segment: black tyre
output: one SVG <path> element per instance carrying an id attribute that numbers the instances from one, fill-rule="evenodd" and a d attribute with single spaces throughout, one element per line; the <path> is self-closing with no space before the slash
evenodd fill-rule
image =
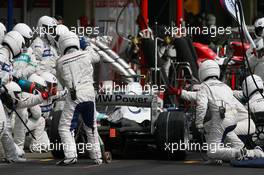
<path id="1" fill-rule="evenodd" d="M 173 160 L 184 160 L 186 156 L 186 151 L 184 150 L 180 150 L 178 149 L 172 150 L 172 147 L 173 143 L 176 147 L 176 145 L 180 146 L 180 143 L 184 143 L 185 139 L 185 114 L 182 112 L 164 112 L 159 115 L 159 116 L 156 122 L 156 130 L 155 132 L 157 145 L 160 156 L 160 158 L 164 159 Z"/>
<path id="2" fill-rule="evenodd" d="M 264 148 L 264 112 L 257 112 L 259 113 L 254 113 L 252 118 L 253 118 L 254 121 L 256 126 L 256 131 L 253 135 L 253 139 L 252 137 L 254 143 L 256 144 L 254 145 L 260 146 L 263 150 Z"/>
<path id="3" fill-rule="evenodd" d="M 197 80 L 198 78 L 198 66 L 196 60 L 197 58 L 193 47 L 190 43 L 190 40 L 187 38 L 177 38 L 176 40 L 175 38 L 174 46 L 176 50 L 177 54 L 177 60 L 180 62 L 188 62 L 190 65 L 193 75 Z"/>
<path id="4" fill-rule="evenodd" d="M 51 152 L 54 158 L 59 159 L 60 159 L 64 158 L 64 154 L 62 145 L 61 144 L 61 140 L 58 132 L 58 128 L 61 115 L 62 111 L 55 111 L 57 112 L 53 112 L 52 115 L 53 116 L 52 119 L 50 129 L 50 139 L 51 145 L 53 145 L 52 151 Z"/>

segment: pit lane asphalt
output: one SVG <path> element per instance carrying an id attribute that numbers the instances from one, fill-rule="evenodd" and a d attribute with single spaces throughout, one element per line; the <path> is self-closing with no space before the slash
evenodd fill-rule
<path id="1" fill-rule="evenodd" d="M 57 160 L 53 159 L 50 154 L 27 154 L 28 161 L 24 163 L 16 163 L 10 164 L 0 163 L 0 175 L 68 175 L 149 175 L 194 175 L 230 175 L 228 174 L 236 175 L 234 174 L 243 175 L 264 175 L 264 169 L 246 168 L 236 168 L 232 167 L 228 164 L 224 164 L 221 166 L 204 165 L 198 153 L 190 153 L 185 161 L 172 161 L 152 160 L 148 159 L 146 160 L 142 159 L 136 160 L 137 159 L 127 160 L 114 160 L 109 164 L 103 164 L 100 166 L 93 165 L 91 161 L 83 159 L 79 160 L 77 164 L 65 167 L 57 166 L 55 164 Z"/>

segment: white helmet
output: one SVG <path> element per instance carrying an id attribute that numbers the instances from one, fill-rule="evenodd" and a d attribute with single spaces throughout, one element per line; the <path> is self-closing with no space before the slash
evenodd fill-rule
<path id="1" fill-rule="evenodd" d="M 29 47 L 33 38 L 33 33 L 31 29 L 27 24 L 23 23 L 19 23 L 15 25 L 13 29 L 13 31 L 16 31 L 20 33 L 24 38 L 25 39 L 25 43 L 26 47 Z"/>
<path id="2" fill-rule="evenodd" d="M 257 37 L 264 37 L 264 17 L 262 18 L 257 19 L 254 25 L 255 27 L 255 33 Z"/>
<path id="3" fill-rule="evenodd" d="M 22 98 L 22 91 L 19 85 L 16 83 L 12 81 L 10 82 L 7 84 L 6 83 L 6 87 L 8 91 L 8 92 L 11 96 L 14 100 L 15 99 L 21 100 Z"/>
<path id="4" fill-rule="evenodd" d="M 142 87 L 140 83 L 136 82 L 132 82 L 128 84 L 127 87 L 126 94 L 131 95 L 142 95 L 143 91 L 142 93 Z"/>
<path id="5" fill-rule="evenodd" d="M 50 40 L 56 36 L 56 29 L 57 23 L 55 19 L 51 17 L 47 16 L 43 16 L 39 18 L 37 26 L 39 30 L 39 34 L 41 38 L 42 37 L 46 35 L 49 40 Z"/>
<path id="6" fill-rule="evenodd" d="M 40 76 L 35 73 L 31 75 L 28 79 L 28 81 L 37 83 L 44 87 L 47 87 L 47 85 L 44 79 Z"/>
<path id="7" fill-rule="evenodd" d="M 59 83 L 58 82 L 56 77 L 52 74 L 48 72 L 44 72 L 40 75 L 46 82 L 48 86 L 48 83 L 55 84 Z"/>
<path id="8" fill-rule="evenodd" d="M 27 24 L 23 23 L 19 23 L 15 25 L 13 29 L 15 31 L 19 32 L 24 38 L 31 39 L 33 38 L 33 33 L 31 29 Z"/>
<path id="9" fill-rule="evenodd" d="M 56 37 L 54 38 L 55 42 L 55 46 L 58 47 L 58 41 L 60 36 L 64 34 L 69 32 L 70 31 L 67 26 L 63 25 L 64 24 L 59 24 L 58 26 L 57 24 L 56 31 Z"/>
<path id="10" fill-rule="evenodd" d="M 56 95 L 57 91 L 57 86 L 58 82 L 56 77 L 52 74 L 48 72 L 43 72 L 40 76 L 44 79 L 47 85 L 49 93 L 53 95 Z"/>
<path id="11" fill-rule="evenodd" d="M 6 28 L 5 25 L 3 25 L 0 21 L 0 45 L 2 42 L 6 32 Z"/>
<path id="12" fill-rule="evenodd" d="M 242 84 L 242 88 L 244 96 L 246 96 L 250 97 L 254 92 L 258 90 L 259 87 L 259 90 L 263 90 L 263 82 L 261 78 L 262 77 L 260 77 L 256 75 L 255 75 L 250 76 L 252 75 L 249 76 L 244 80 Z M 255 79 L 256 85 L 254 82 Z M 248 89 L 248 94 L 247 92 Z M 251 77 L 253 76 L 253 78 Z M 254 78 L 254 80 L 252 79 Z M 246 86 L 247 84 L 247 88 Z"/>
<path id="13" fill-rule="evenodd" d="M 74 47 L 79 50 L 80 48 L 80 42 L 78 36 L 74 33 L 70 31 L 64 34 L 59 37 L 59 48 L 62 54 L 65 54 L 66 49 L 70 47 Z"/>
<path id="14" fill-rule="evenodd" d="M 8 45 L 12 52 L 14 57 L 18 56 L 21 52 L 21 50 L 23 46 L 24 43 L 25 45 L 25 41 L 23 37 L 19 32 L 15 31 L 11 31 L 9 32 L 5 35 L 5 36 L 3 40 L 3 44 L 4 44 Z"/>
<path id="15" fill-rule="evenodd" d="M 207 78 L 211 77 L 215 77 L 219 78 L 220 76 L 220 70 L 219 66 L 215 61 L 211 60 L 207 60 L 203 62 L 200 65 L 199 70 L 198 72 L 200 81 L 204 81 Z"/>
<path id="16" fill-rule="evenodd" d="M 57 24 L 56 31 L 56 36 L 55 40 L 58 41 L 59 37 L 64 34 L 69 32 L 70 31 L 67 26 L 63 25 L 64 24 L 59 24 L 58 26 Z"/>

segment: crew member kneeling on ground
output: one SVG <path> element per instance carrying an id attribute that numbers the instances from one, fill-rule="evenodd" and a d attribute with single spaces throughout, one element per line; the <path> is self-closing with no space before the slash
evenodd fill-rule
<path id="1" fill-rule="evenodd" d="M 207 153 L 209 158 L 219 160 L 229 161 L 235 159 L 256 158 L 260 158 L 264 157 L 263 151 L 258 147 L 252 150 L 243 149 L 244 145 L 235 133 L 234 130 L 237 124 L 236 117 L 237 113 L 236 107 L 236 103 L 237 99 L 233 96 L 233 92 L 229 86 L 222 82 L 218 80 L 220 73 L 220 69 L 218 65 L 215 61 L 211 60 L 207 60 L 200 65 L 199 70 L 199 78 L 202 83 L 201 85 L 202 87 L 197 95 L 196 122 L 195 120 L 196 126 L 199 130 L 204 130 L 205 134 L 206 142 L 209 146 L 209 149 Z M 211 119 L 204 123 L 204 119 L 208 109 L 211 115 Z M 220 145 L 224 143 L 229 143 L 229 147 L 223 147 Z"/>

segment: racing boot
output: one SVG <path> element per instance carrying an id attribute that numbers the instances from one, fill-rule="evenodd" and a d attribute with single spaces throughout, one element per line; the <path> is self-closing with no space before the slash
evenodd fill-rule
<path id="1" fill-rule="evenodd" d="M 102 159 L 96 159 L 92 161 L 95 163 L 93 164 L 100 165 L 104 162 L 103 161 Z"/>
<path id="2" fill-rule="evenodd" d="M 6 159 L 8 158 L 3 158 L 2 161 L 4 163 L 20 163 L 23 162 L 21 163 L 26 162 L 26 159 L 21 157 L 16 157 L 18 158 Z"/>
<path id="3" fill-rule="evenodd" d="M 257 146 L 253 149 L 254 153 L 254 157 L 252 157 L 256 159 L 259 158 L 264 158 L 264 153 L 261 147 L 259 146 Z"/>
<path id="4" fill-rule="evenodd" d="M 17 146 L 17 144 L 15 144 L 16 149 L 17 153 L 20 158 L 24 158 L 25 157 L 25 153 L 24 150 Z"/>
<path id="5" fill-rule="evenodd" d="M 5 159 L 4 157 L 3 162 L 11 163 L 14 162 L 25 162 L 26 160 L 27 159 L 20 157 L 23 156 L 23 152 L 22 151 L 18 151 L 21 149 L 17 149 L 16 145 L 13 140 L 12 136 L 7 132 L 4 132 L 4 133 L 1 139 L 2 144 L 5 154 Z"/>
<path id="6" fill-rule="evenodd" d="M 242 148 L 240 151 L 239 155 L 236 155 L 236 159 L 239 160 L 244 160 L 253 159 L 262 158 L 264 157 L 264 153 L 262 149 L 260 148 L 262 147 L 256 146 L 255 148 L 251 150 L 247 150 L 246 148 Z"/>
<path id="7" fill-rule="evenodd" d="M 75 164 L 77 163 L 77 158 L 75 157 L 73 158 L 66 158 L 56 163 L 56 165 L 61 166 L 65 166 Z"/>

